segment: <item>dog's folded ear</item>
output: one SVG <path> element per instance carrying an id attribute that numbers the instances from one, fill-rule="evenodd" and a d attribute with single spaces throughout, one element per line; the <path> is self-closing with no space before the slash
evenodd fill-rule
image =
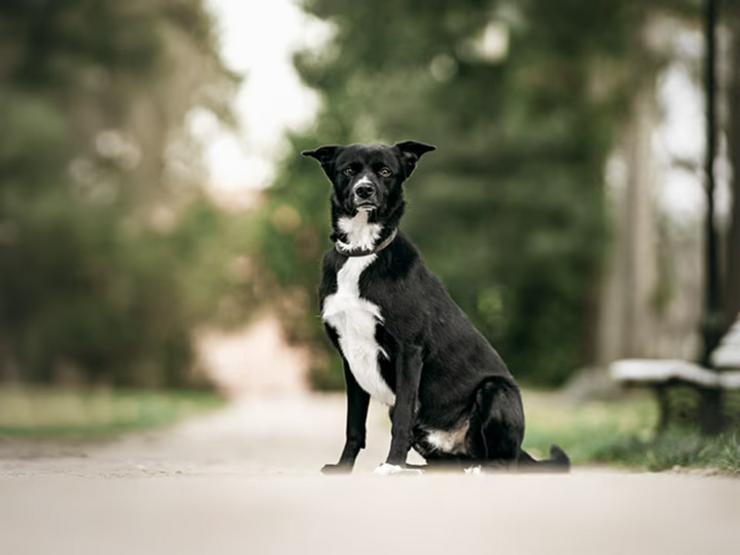
<path id="1" fill-rule="evenodd" d="M 395 144 L 394 147 L 399 151 L 401 160 L 408 176 L 410 175 L 418 161 L 425 153 L 436 150 L 437 147 L 416 141 L 404 141 Z"/>
<path id="2" fill-rule="evenodd" d="M 330 163 L 335 159 L 342 147 L 337 145 L 329 145 L 327 146 L 323 146 L 313 150 L 306 150 L 301 153 L 302 155 L 314 158 L 320 162 L 322 166 L 324 166 Z"/>

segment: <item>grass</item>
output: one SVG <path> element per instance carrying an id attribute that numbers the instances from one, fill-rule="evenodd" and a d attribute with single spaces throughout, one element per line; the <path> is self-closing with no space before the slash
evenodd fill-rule
<path id="1" fill-rule="evenodd" d="M 652 441 L 642 441 L 636 438 L 628 438 L 607 447 L 596 453 L 595 458 L 605 462 L 617 463 L 630 466 L 637 466 L 656 471 L 679 467 L 684 468 L 708 468 L 729 473 L 740 474 L 740 434 L 731 432 L 709 439 L 688 431 L 673 430 Z"/>
<path id="2" fill-rule="evenodd" d="M 126 432 L 147 430 L 168 425 L 185 417 L 205 412 L 221 406 L 222 401 L 216 394 L 204 391 L 157 391 L 123 390 L 104 388 L 48 388 L 21 386 L 0 386 L 0 437 L 92 439 L 109 437 Z"/>
<path id="3" fill-rule="evenodd" d="M 546 457 L 551 443 L 556 443 L 565 449 L 575 464 L 604 464 L 657 471 L 674 468 L 708 468 L 740 475 L 740 431 L 730 432 L 710 440 L 688 430 L 675 429 L 655 439 L 654 432 L 658 409 L 652 397 L 638 392 L 614 401 L 597 401 L 575 404 L 566 400 L 559 394 L 525 390 L 524 398 L 527 427 L 524 447 L 535 456 Z M 187 417 L 213 410 L 223 405 L 224 401 L 214 393 L 203 391 L 152 391 L 91 388 L 70 389 L 2 386 L 0 390 L 0 439 L 7 437 L 41 439 L 95 439 L 111 437 L 122 433 L 148 430 L 168 425 Z"/>
<path id="4" fill-rule="evenodd" d="M 605 464 L 656 471 L 675 468 L 708 468 L 734 474 L 740 474 L 740 431 L 731 431 L 714 438 L 704 438 L 694 431 L 683 429 L 672 429 L 656 438 L 654 433 L 658 407 L 650 395 L 635 394 L 613 401 L 596 401 L 575 405 L 564 400 L 558 394 L 524 391 L 524 397 L 527 428 L 524 447 L 541 458 L 547 455 L 550 444 L 557 443 L 567 452 L 575 464 Z"/>

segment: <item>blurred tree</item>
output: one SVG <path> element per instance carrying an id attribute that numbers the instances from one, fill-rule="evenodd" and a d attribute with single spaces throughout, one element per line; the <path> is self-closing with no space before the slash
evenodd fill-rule
<path id="1" fill-rule="evenodd" d="M 0 4 L 0 119 L 4 135 L 0 143 L 0 376 L 47 381 L 68 376 L 102 382 L 146 385 L 187 383 L 192 360 L 191 331 L 200 322 L 221 316 L 222 299 L 237 299 L 245 292 L 224 267 L 234 254 L 237 224 L 208 203 L 197 186 L 201 181 L 196 144 L 190 137 L 186 122 L 194 110 L 206 110 L 228 124 L 230 97 L 237 79 L 224 66 L 217 53 L 212 21 L 200 0 L 133 0 L 125 2 L 98 0 L 8 0 Z"/>
<path id="2" fill-rule="evenodd" d="M 726 290 L 727 308 L 727 315 L 729 322 L 740 314 L 740 5 L 736 2 L 728 2 L 721 5 L 720 9 L 727 8 L 727 21 L 730 31 L 730 79 L 728 93 L 729 116 L 728 121 L 728 149 L 730 161 L 732 168 L 732 185 L 733 199 L 730 229 L 726 250 L 727 266 Z"/>
<path id="3" fill-rule="evenodd" d="M 686 2 L 660 2 L 649 5 L 639 1 L 605 0 L 600 2 L 529 0 L 457 1 L 386 0 L 370 3 L 341 0 L 304 1 L 305 10 L 335 25 L 335 36 L 326 49 L 299 53 L 295 62 L 305 82 L 322 93 L 326 102 L 314 130 L 292 137 L 294 152 L 323 143 L 394 141 L 412 138 L 436 144 L 440 149 L 422 163 L 406 189 L 412 201 L 403 225 L 420 247 L 430 268 L 441 276 L 454 297 L 506 359 L 517 377 L 535 384 L 556 385 L 591 360 L 601 262 L 608 242 L 604 193 L 604 164 L 629 108 L 637 65 L 651 73 L 651 62 L 638 39 L 650 11 L 666 6 L 684 9 Z M 293 155 L 285 161 L 278 183 L 268 191 L 269 201 L 261 223 L 262 260 L 283 290 L 291 292 L 286 321 L 296 337 L 316 346 L 315 382 L 323 387 L 341 384 L 341 374 L 324 355 L 315 294 L 321 252 L 327 247 L 328 223 L 327 186 L 309 161 Z"/>

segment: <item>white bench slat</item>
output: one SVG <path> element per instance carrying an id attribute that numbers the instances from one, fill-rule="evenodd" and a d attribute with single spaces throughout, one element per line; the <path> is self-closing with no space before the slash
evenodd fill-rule
<path id="1" fill-rule="evenodd" d="M 682 360 L 660 359 L 623 359 L 613 362 L 610 366 L 610 376 L 616 381 L 624 383 L 629 382 L 651 384 L 658 384 L 665 383 L 673 379 L 681 380 L 701 386 L 708 387 L 718 387 L 724 389 L 740 389 L 740 371 L 715 372 L 694 363 Z"/>
<path id="2" fill-rule="evenodd" d="M 711 355 L 711 361 L 713 366 L 717 368 L 725 368 L 740 369 L 740 320 L 739 318 L 730 329 L 723 337 L 720 343 Z"/>
<path id="3" fill-rule="evenodd" d="M 719 382 L 720 386 L 724 389 L 735 390 L 740 390 L 740 371 L 727 371 L 719 374 Z"/>

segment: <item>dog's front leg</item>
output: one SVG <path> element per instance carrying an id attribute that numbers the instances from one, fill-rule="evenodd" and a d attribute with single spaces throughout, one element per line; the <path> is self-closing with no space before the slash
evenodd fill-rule
<path id="1" fill-rule="evenodd" d="M 346 431 L 345 444 L 338 463 L 324 465 L 322 472 L 326 474 L 331 473 L 347 473 L 351 471 L 359 451 L 365 447 L 366 429 L 366 422 L 370 397 L 368 393 L 361 388 L 355 379 L 347 361 L 343 358 L 347 400 Z"/>
<path id="2" fill-rule="evenodd" d="M 377 474 L 394 474 L 405 470 L 406 459 L 411 446 L 411 441 L 416 413 L 416 406 L 422 366 L 421 348 L 413 345 L 401 345 L 396 361 L 396 399 L 392 414 L 392 437 L 390 449 L 386 462 L 375 470 Z"/>

